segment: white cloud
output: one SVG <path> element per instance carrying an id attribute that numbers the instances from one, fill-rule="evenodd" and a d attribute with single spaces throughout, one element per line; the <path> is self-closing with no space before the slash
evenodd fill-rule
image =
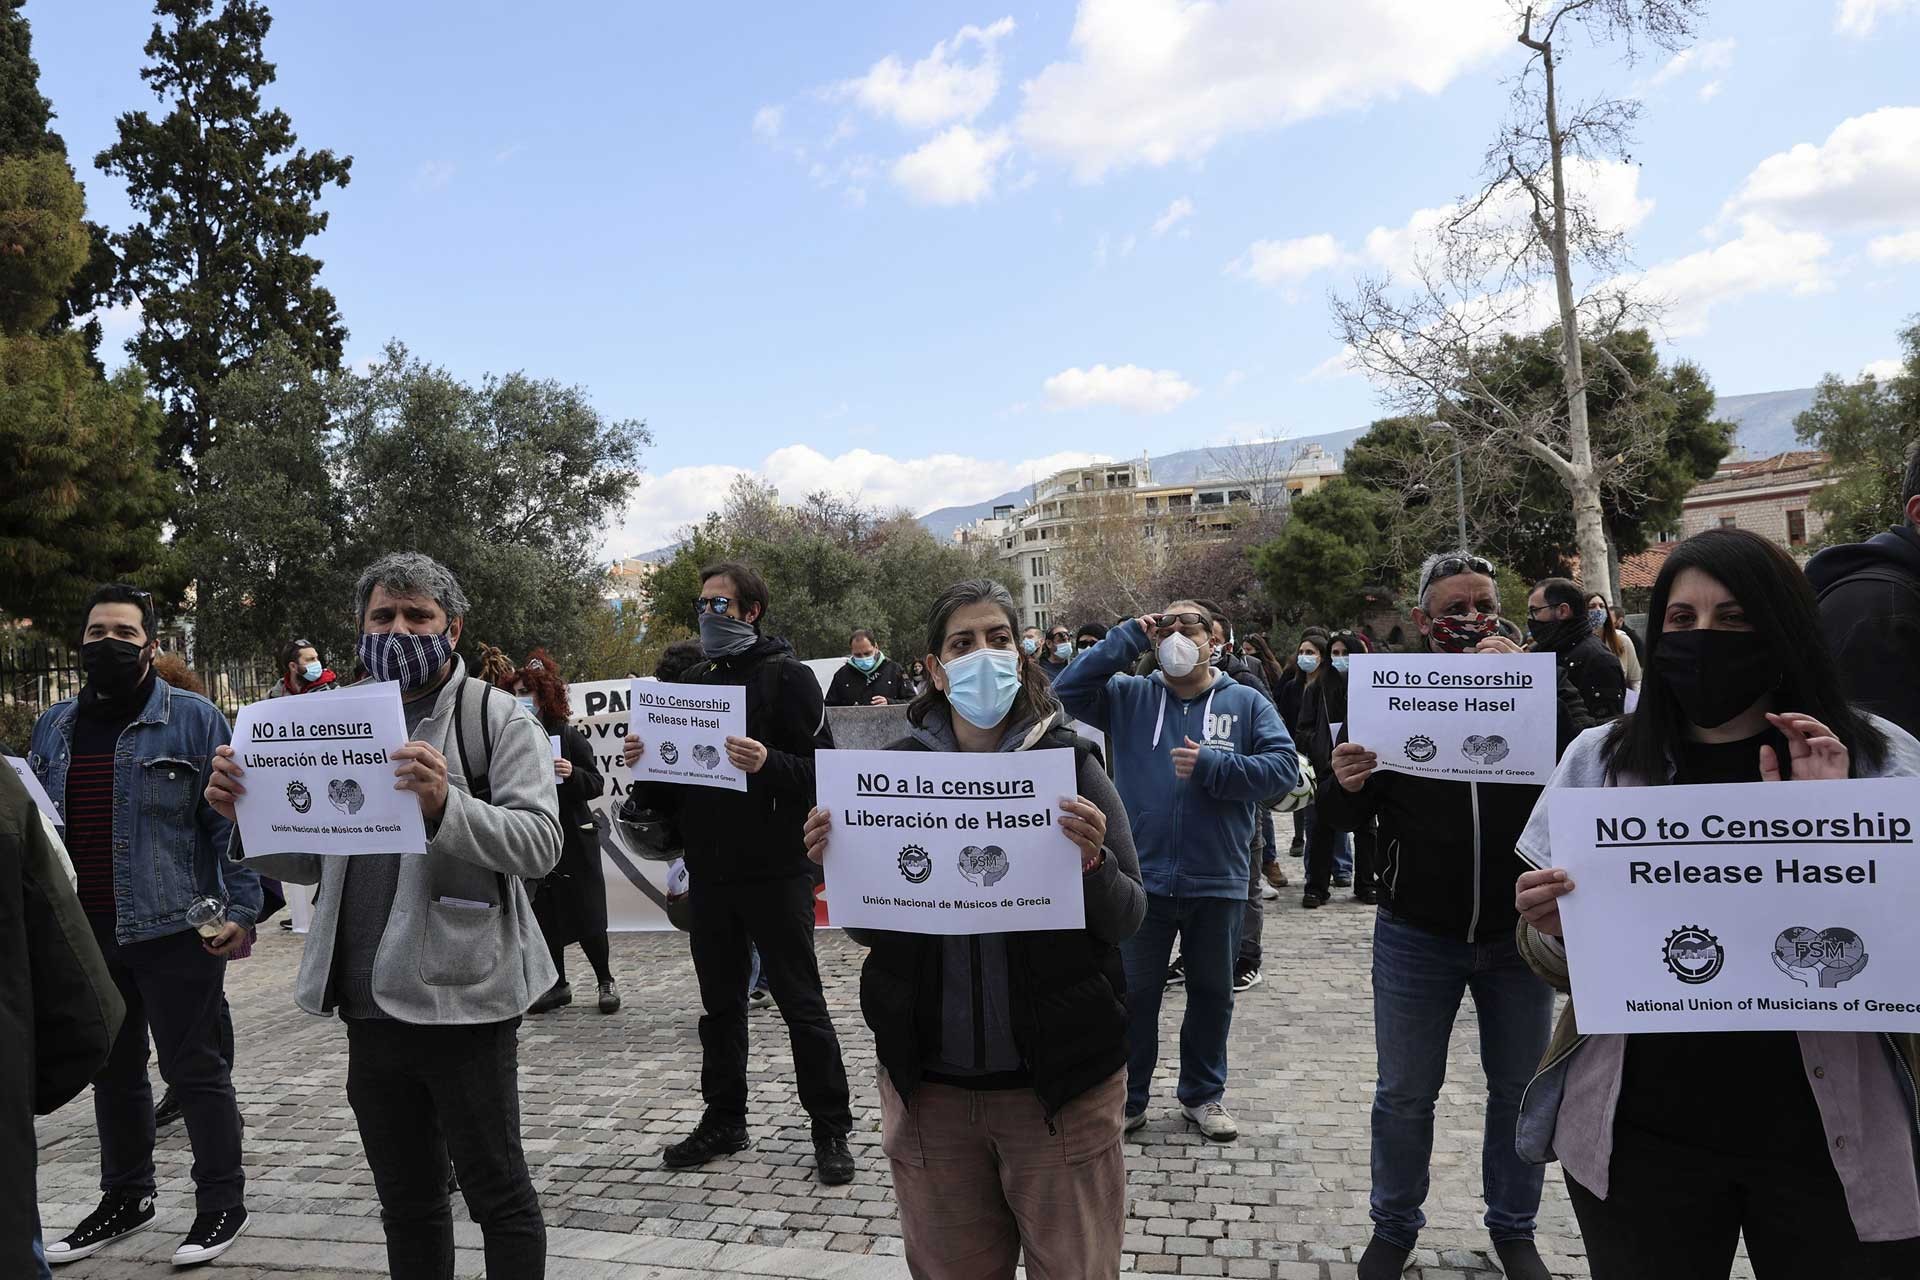
<path id="1" fill-rule="evenodd" d="M 982 134 L 964 125 L 955 125 L 893 163 L 892 180 L 917 202 L 936 205 L 974 204 L 992 195 L 999 169 L 1012 143 L 1004 131 Z"/>
<path id="2" fill-rule="evenodd" d="M 1698 45 L 1678 52 L 1648 80 L 1649 87 L 1658 87 L 1690 73 L 1706 75 L 1727 69 L 1731 64 L 1736 41 L 1730 38 Z"/>
<path id="3" fill-rule="evenodd" d="M 1742 298 L 1760 294 L 1786 292 L 1800 297 L 1825 290 L 1832 284 L 1827 264 L 1832 244 L 1818 232 L 1785 230 L 1761 219 L 1749 217 L 1742 222 L 1739 235 L 1725 243 L 1666 262 L 1614 283 L 1632 286 L 1643 298 L 1665 302 L 1668 308 L 1662 323 L 1669 336 L 1685 336 L 1705 331 L 1711 310 Z"/>
<path id="4" fill-rule="evenodd" d="M 1797 224 L 1827 228 L 1858 228 L 1920 219 L 1920 107 L 1888 107 L 1842 121 L 1821 144 L 1802 143 L 1761 160 L 1723 210 L 1724 215 L 1761 214 L 1783 225 Z"/>
<path id="5" fill-rule="evenodd" d="M 1890 18 L 1901 13 L 1920 11 L 1920 0 L 1839 0 L 1835 20 L 1835 29 L 1843 34 L 1858 38 L 1870 36 L 1882 17 Z"/>
<path id="6" fill-rule="evenodd" d="M 1704 84 L 1697 92 L 1697 99 L 1702 102 L 1709 102 L 1718 97 L 1724 86 L 1723 81 L 1717 79 Z"/>
<path id="7" fill-rule="evenodd" d="M 1920 227 L 1912 230 L 1875 239 L 1868 246 L 1869 255 L 1875 262 L 1885 264 L 1920 264 Z"/>
<path id="8" fill-rule="evenodd" d="M 1350 346 L 1344 348 L 1325 359 L 1297 380 L 1304 382 L 1324 381 L 1363 375 L 1364 371 L 1354 360 L 1354 351 Z"/>
<path id="9" fill-rule="evenodd" d="M 423 193 L 443 190 L 449 185 L 457 170 L 455 163 L 448 160 L 429 160 L 422 163 L 416 172 L 413 182 L 414 191 Z"/>
<path id="10" fill-rule="evenodd" d="M 610 556 L 649 551 L 671 544 L 685 526 L 694 524 L 723 503 L 728 489 L 736 477 L 753 475 L 774 485 L 785 500 L 794 501 L 820 490 L 849 495 L 866 504 L 888 510 L 904 507 L 919 514 L 942 507 L 976 502 L 1028 484 L 1061 469 L 1107 459 L 1107 454 L 1073 451 L 1022 460 L 984 459 L 951 453 L 904 460 L 866 449 L 853 449 L 832 458 L 807 445 L 790 445 L 767 456 L 757 468 L 722 465 L 681 466 L 658 476 L 644 475 L 621 523 L 606 536 L 605 551 Z"/>
<path id="11" fill-rule="evenodd" d="M 771 140 L 779 137 L 782 131 L 784 120 L 784 107 L 776 105 L 767 105 L 758 109 L 753 117 L 752 128 L 755 135 L 763 139 Z"/>
<path id="12" fill-rule="evenodd" d="M 1049 407 L 1057 409 L 1078 409 L 1099 406 L 1111 406 L 1144 413 L 1159 413 L 1171 410 L 1194 396 L 1197 389 L 1174 371 L 1146 369 L 1130 364 L 1112 367 L 1100 363 L 1090 369 L 1070 368 L 1046 379 L 1042 387 Z"/>
<path id="13" fill-rule="evenodd" d="M 1183 196 L 1174 200 L 1167 209 L 1152 225 L 1152 233 L 1156 238 L 1161 236 L 1183 221 L 1193 216 L 1195 207 L 1191 199 Z"/>
<path id="14" fill-rule="evenodd" d="M 906 68 L 895 55 L 884 57 L 859 78 L 842 82 L 835 91 L 858 102 L 866 111 L 912 129 L 930 129 L 958 121 L 971 121 L 992 104 L 1000 88 L 1000 69 L 996 45 L 1016 27 L 1009 16 L 984 28 L 970 25 L 962 27 L 950 40 L 939 41 L 928 55 Z M 977 51 L 972 62 L 957 61 L 957 57 L 969 49 Z"/>
<path id="15" fill-rule="evenodd" d="M 1334 236 L 1323 233 L 1284 241 L 1264 240 L 1254 242 L 1243 255 L 1229 264 L 1229 270 L 1267 285 L 1293 284 L 1317 272 L 1334 268 L 1348 261 L 1348 256 Z"/>
<path id="16" fill-rule="evenodd" d="M 1081 0 L 1072 33 L 1072 59 L 1051 64 L 1025 84 L 1017 132 L 1033 149 L 1068 162 L 1082 180 L 1097 180 L 1114 169 L 1203 158 L 1222 138 L 1281 126 L 1412 92 L 1437 94 L 1463 72 L 1513 47 L 1514 27 L 1501 7 L 1481 0 L 1350 0 L 1346 3 L 1273 4 L 1265 0 Z"/>
<path id="17" fill-rule="evenodd" d="M 1896 357 L 1871 362 L 1863 366 L 1859 376 L 1863 379 L 1870 376 L 1881 382 L 1885 382 L 1902 376 L 1905 372 L 1905 363 Z"/>

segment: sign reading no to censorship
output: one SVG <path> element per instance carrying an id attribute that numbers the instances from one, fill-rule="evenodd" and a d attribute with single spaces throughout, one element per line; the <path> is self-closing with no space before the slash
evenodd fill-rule
<path id="1" fill-rule="evenodd" d="M 1920 935 L 1912 926 L 1920 889 L 1914 834 L 1920 823 L 1920 789 L 1911 778 L 1843 781 L 1556 790 L 1548 791 L 1553 863 L 1567 870 L 1577 887 L 1560 901 L 1579 1027 L 1589 1034 L 1737 1030 L 1920 1031 Z"/>
<path id="2" fill-rule="evenodd" d="M 1544 784 L 1556 765 L 1557 713 L 1555 658 L 1550 654 L 1354 654 L 1350 663 L 1348 739 L 1376 753 L 1379 769 L 1449 780 Z"/>

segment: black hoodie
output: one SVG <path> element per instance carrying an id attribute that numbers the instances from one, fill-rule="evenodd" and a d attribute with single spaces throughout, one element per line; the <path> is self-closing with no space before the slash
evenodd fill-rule
<path id="1" fill-rule="evenodd" d="M 769 756 L 759 771 L 749 776 L 745 795 L 730 789 L 655 782 L 636 784 L 627 802 L 627 816 L 644 805 L 674 819 L 684 839 L 686 867 L 696 882 L 763 880 L 812 874 L 813 866 L 803 850 L 802 829 L 815 799 L 815 751 L 831 747 L 821 691 L 813 671 L 796 659 L 787 641 L 764 636 L 744 653 L 703 662 L 681 678 L 684 683 L 745 686 L 746 735 L 766 746 Z"/>
<path id="2" fill-rule="evenodd" d="M 1897 527 L 1861 543 L 1831 547 L 1813 557 L 1805 572 L 1818 594 L 1822 627 L 1838 667 L 1842 688 L 1851 700 L 1913 734 L 1920 734 L 1920 684 L 1913 675 L 1920 660 L 1920 534 L 1908 527 Z"/>

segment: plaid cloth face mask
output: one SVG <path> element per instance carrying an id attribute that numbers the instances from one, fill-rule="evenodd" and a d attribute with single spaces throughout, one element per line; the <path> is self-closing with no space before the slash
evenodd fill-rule
<path id="1" fill-rule="evenodd" d="M 452 644 L 447 634 L 363 633 L 358 642 L 358 656 L 375 681 L 397 681 L 403 690 L 419 689 L 429 683 L 452 656 Z"/>

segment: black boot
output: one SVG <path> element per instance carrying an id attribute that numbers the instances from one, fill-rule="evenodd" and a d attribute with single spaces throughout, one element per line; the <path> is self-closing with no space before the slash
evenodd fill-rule
<path id="1" fill-rule="evenodd" d="M 528 1010 L 530 1016 L 542 1015 L 560 1007 L 572 1004 L 572 993 L 570 985 L 563 980 L 559 982 L 535 1000 Z"/>
<path id="2" fill-rule="evenodd" d="M 843 1185 L 852 1181 L 855 1175 L 855 1163 L 851 1155 L 846 1135 L 815 1125 L 813 1131 L 817 1176 L 820 1183 L 828 1186 Z"/>
<path id="3" fill-rule="evenodd" d="M 1552 1280 L 1551 1274 L 1542 1260 L 1532 1238 L 1516 1238 L 1494 1242 L 1495 1251 L 1508 1280 Z"/>
<path id="4" fill-rule="evenodd" d="M 1375 1236 L 1370 1242 L 1357 1266 L 1357 1280 L 1399 1280 L 1408 1265 L 1412 1251 L 1400 1247 Z"/>
<path id="5" fill-rule="evenodd" d="M 736 1153 L 747 1148 L 749 1143 L 745 1126 L 722 1124 L 704 1118 L 689 1137 L 665 1149 L 662 1155 L 662 1166 L 670 1170 L 685 1170 L 697 1168 L 715 1159 Z"/>

